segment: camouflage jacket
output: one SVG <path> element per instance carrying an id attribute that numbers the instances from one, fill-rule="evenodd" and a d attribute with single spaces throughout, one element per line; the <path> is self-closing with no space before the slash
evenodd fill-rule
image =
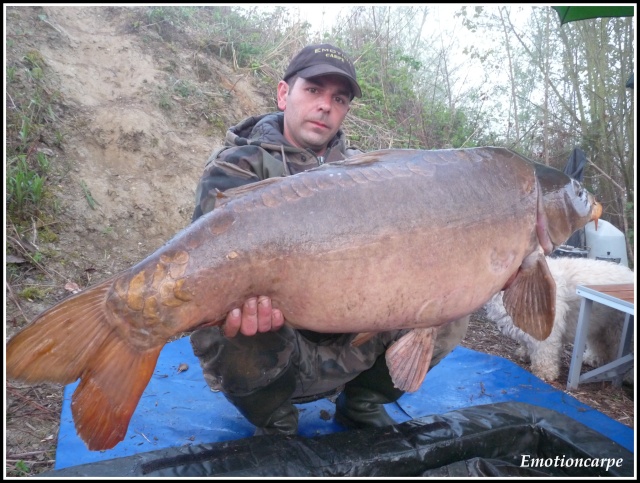
<path id="1" fill-rule="evenodd" d="M 341 160 L 362 152 L 357 149 L 347 147 L 346 138 L 342 130 L 338 131 L 323 157 L 317 157 L 311 150 L 294 147 L 285 140 L 283 133 L 284 113 L 276 112 L 246 119 L 228 130 L 225 137 L 224 146 L 215 150 L 207 161 L 204 172 L 198 184 L 196 195 L 196 204 L 192 221 L 215 208 L 216 190 L 220 191 L 269 178 L 286 176 L 304 171 L 328 162 Z"/>

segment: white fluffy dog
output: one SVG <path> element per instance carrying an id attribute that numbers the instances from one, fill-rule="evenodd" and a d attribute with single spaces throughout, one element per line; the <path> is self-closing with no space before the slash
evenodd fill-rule
<path id="1" fill-rule="evenodd" d="M 543 341 L 538 341 L 515 326 L 505 309 L 502 300 L 502 291 L 495 295 L 484 307 L 488 318 L 496 323 L 501 332 L 521 344 L 516 355 L 526 362 L 530 359 L 532 372 L 538 377 L 547 381 L 555 381 L 559 377 L 563 344 L 574 342 L 582 297 L 576 295 L 576 286 L 634 282 L 634 272 L 625 266 L 607 261 L 583 258 L 546 258 L 551 273 L 556 283 L 556 311 L 553 329 L 549 337 Z M 583 362 L 596 368 L 615 359 L 619 345 L 624 316 L 621 311 L 593 302 L 590 323 Z"/>

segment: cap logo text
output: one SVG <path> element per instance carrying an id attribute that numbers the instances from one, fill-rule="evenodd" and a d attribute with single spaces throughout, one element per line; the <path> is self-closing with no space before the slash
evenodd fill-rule
<path id="1" fill-rule="evenodd" d="M 324 53 L 326 58 L 327 57 L 332 58 L 340 61 L 346 63 L 350 63 L 342 54 L 341 52 L 333 49 L 320 48 L 316 48 L 313 53 L 320 54 Z"/>

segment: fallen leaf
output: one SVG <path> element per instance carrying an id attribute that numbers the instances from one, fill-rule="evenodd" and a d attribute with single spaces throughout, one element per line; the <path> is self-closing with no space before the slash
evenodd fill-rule
<path id="1" fill-rule="evenodd" d="M 72 292 L 73 294 L 77 293 L 81 291 L 80 287 L 75 283 L 73 282 L 67 282 L 69 283 L 65 284 L 65 290 Z"/>
<path id="2" fill-rule="evenodd" d="M 38 152 L 42 153 L 48 156 L 55 156 L 55 152 L 50 149 L 46 148 L 38 148 L 37 151 Z"/>

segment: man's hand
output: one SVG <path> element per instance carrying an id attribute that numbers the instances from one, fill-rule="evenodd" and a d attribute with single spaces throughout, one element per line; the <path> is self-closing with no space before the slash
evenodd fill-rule
<path id="1" fill-rule="evenodd" d="M 284 324 L 284 318 L 282 312 L 278 309 L 273 309 L 270 297 L 264 296 L 248 298 L 241 308 L 234 309 L 228 313 L 224 327 L 224 335 L 227 337 L 234 337 L 239 332 L 246 336 L 251 336 L 259 332 L 278 331 Z"/>

